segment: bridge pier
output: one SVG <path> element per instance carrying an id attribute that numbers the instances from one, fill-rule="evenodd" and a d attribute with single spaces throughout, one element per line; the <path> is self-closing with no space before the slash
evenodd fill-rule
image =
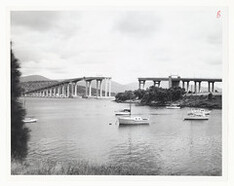
<path id="1" fill-rule="evenodd" d="M 194 91 L 196 94 L 197 90 L 197 83 L 198 82 L 194 81 Z"/>
<path id="2" fill-rule="evenodd" d="M 107 85 L 108 81 L 107 83 L 107 78 L 105 78 L 105 97 L 107 97 Z"/>
<path id="3" fill-rule="evenodd" d="M 85 92 L 85 97 L 87 97 L 88 91 L 88 81 L 86 81 Z"/>
<path id="4" fill-rule="evenodd" d="M 157 84 L 157 87 L 160 87 L 160 81 L 153 81 L 154 86 L 155 88 Z"/>
<path id="5" fill-rule="evenodd" d="M 189 92 L 189 81 L 187 81 L 187 92 Z"/>
<path id="6" fill-rule="evenodd" d="M 75 96 L 77 96 L 77 94 L 78 82 L 76 82 L 75 85 Z"/>
<path id="7" fill-rule="evenodd" d="M 100 80 L 100 97 L 102 97 L 102 80 Z"/>
<path id="8" fill-rule="evenodd" d="M 109 80 L 109 97 L 111 97 L 111 77 Z"/>
<path id="9" fill-rule="evenodd" d="M 214 82 L 212 82 L 212 92 L 215 92 L 214 87 Z"/>
<path id="10" fill-rule="evenodd" d="M 89 89 L 89 97 L 93 96 L 92 95 L 92 91 L 91 82 L 93 81 L 89 81 L 88 83 Z"/>
<path id="11" fill-rule="evenodd" d="M 69 97 L 70 89 L 69 88 L 69 84 L 67 84 L 67 92 L 66 96 Z"/>
<path id="12" fill-rule="evenodd" d="M 210 92 L 210 82 L 208 80 L 208 92 Z"/>
<path id="13" fill-rule="evenodd" d="M 198 84 L 198 90 L 200 94 L 201 91 L 201 81 L 199 81 Z"/>
<path id="14" fill-rule="evenodd" d="M 145 81 L 139 81 L 139 89 L 141 89 L 145 90 Z"/>

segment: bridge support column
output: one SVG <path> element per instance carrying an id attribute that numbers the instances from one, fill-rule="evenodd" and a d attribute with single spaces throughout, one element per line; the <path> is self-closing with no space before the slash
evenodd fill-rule
<path id="1" fill-rule="evenodd" d="M 52 88 L 50 88 L 50 97 L 52 97 Z"/>
<path id="2" fill-rule="evenodd" d="M 139 89 L 141 89 L 141 81 L 139 81 Z"/>
<path id="3" fill-rule="evenodd" d="M 100 81 L 96 80 L 96 96 L 97 98 L 99 96 L 98 91 L 99 93 L 98 88 L 99 82 Z"/>
<path id="4" fill-rule="evenodd" d="M 198 82 L 194 81 L 194 92 L 197 93 L 197 83 Z"/>
<path id="5" fill-rule="evenodd" d="M 145 81 L 143 81 L 143 90 L 145 90 Z"/>
<path id="6" fill-rule="evenodd" d="M 61 86 L 58 86 L 58 95 L 60 98 L 61 92 Z"/>
<path id="7" fill-rule="evenodd" d="M 182 83 L 182 88 L 184 89 L 185 82 L 183 80 Z"/>
<path id="8" fill-rule="evenodd" d="M 105 79 L 105 97 L 107 97 L 107 83 L 108 79 L 106 77 Z"/>
<path id="9" fill-rule="evenodd" d="M 160 83 L 162 82 L 158 81 L 158 87 L 160 87 Z"/>
<path id="10" fill-rule="evenodd" d="M 189 92 L 189 81 L 187 81 L 187 92 Z"/>
<path id="11" fill-rule="evenodd" d="M 65 96 L 69 97 L 70 93 L 69 84 L 67 84 L 67 95 Z"/>
<path id="12" fill-rule="evenodd" d="M 57 92 L 56 87 L 54 89 L 54 97 L 55 97 Z"/>
<path id="13" fill-rule="evenodd" d="M 102 80 L 100 80 L 100 97 L 102 97 Z"/>
<path id="14" fill-rule="evenodd" d="M 73 98 L 74 94 L 74 83 L 72 82 L 70 83 L 71 89 L 71 95 Z"/>
<path id="15" fill-rule="evenodd" d="M 214 90 L 214 82 L 212 82 L 212 92 L 216 92 Z"/>
<path id="16" fill-rule="evenodd" d="M 200 94 L 201 91 L 201 82 L 197 82 L 199 83 L 198 87 L 199 85 L 198 90 Z"/>
<path id="17" fill-rule="evenodd" d="M 160 81 L 153 81 L 154 83 L 154 87 L 157 87 L 155 86 L 160 87 Z"/>
<path id="18" fill-rule="evenodd" d="M 85 97 L 89 96 L 88 95 L 88 81 L 86 81 L 85 92 Z"/>
<path id="19" fill-rule="evenodd" d="M 89 97 L 93 96 L 92 95 L 92 94 L 91 90 L 92 92 L 91 81 L 87 82 L 89 83 Z"/>
<path id="20" fill-rule="evenodd" d="M 208 92 L 210 92 L 210 82 L 208 80 Z"/>
<path id="21" fill-rule="evenodd" d="M 62 88 L 62 96 L 65 96 L 65 85 L 63 83 Z"/>
<path id="22" fill-rule="evenodd" d="M 78 82 L 76 82 L 75 85 L 75 96 L 77 96 L 77 94 Z"/>
<path id="23" fill-rule="evenodd" d="M 109 80 L 109 97 L 111 97 L 111 77 Z"/>

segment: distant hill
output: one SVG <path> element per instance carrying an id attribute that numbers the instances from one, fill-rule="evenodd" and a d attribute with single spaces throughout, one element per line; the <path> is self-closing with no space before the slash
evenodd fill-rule
<path id="1" fill-rule="evenodd" d="M 31 75 L 27 76 L 24 76 L 20 78 L 20 82 L 24 82 L 35 81 L 51 81 L 51 80 L 43 76 L 39 75 Z"/>

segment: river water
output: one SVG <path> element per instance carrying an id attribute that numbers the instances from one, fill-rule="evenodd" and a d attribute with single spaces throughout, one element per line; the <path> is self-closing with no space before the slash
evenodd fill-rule
<path id="1" fill-rule="evenodd" d="M 129 104 L 121 103 L 116 103 L 109 100 L 87 99 L 26 98 L 25 105 L 27 111 L 27 115 L 36 117 L 39 121 L 36 123 L 27 124 L 31 131 L 31 137 L 29 143 L 29 152 L 28 159 L 32 161 L 37 160 L 50 159 L 56 161 L 68 161 L 72 160 L 85 161 L 97 164 L 138 166 L 150 174 L 171 175 L 221 175 L 222 169 L 222 110 L 212 110 L 209 120 L 205 121 L 184 121 L 183 119 L 190 108 L 174 109 L 155 108 L 147 106 L 140 106 L 132 105 L 132 111 L 133 115 L 139 115 L 150 119 L 150 125 L 144 126 L 119 126 L 114 111 L 125 108 L 129 108 Z"/>

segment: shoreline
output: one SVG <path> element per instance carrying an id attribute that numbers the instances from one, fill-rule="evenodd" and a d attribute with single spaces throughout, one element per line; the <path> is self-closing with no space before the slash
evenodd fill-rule
<path id="1" fill-rule="evenodd" d="M 146 168 L 142 168 L 142 166 L 137 163 L 130 165 L 122 165 L 102 164 L 98 164 L 90 162 L 79 160 L 81 161 L 67 161 L 59 162 L 61 161 L 50 160 L 40 161 L 38 160 L 34 162 L 25 160 L 21 162 L 12 159 L 11 164 L 11 175 L 97 175 L 120 175 L 125 176 L 123 175 L 148 176 L 168 176 L 181 175 L 180 172 L 169 172 L 167 175 L 161 172 L 159 167 L 157 167 L 153 170 Z M 183 174 L 183 176 L 221 176 L 223 170 L 221 169 L 211 171 L 191 173 L 189 172 Z"/>
<path id="2" fill-rule="evenodd" d="M 209 99 L 207 95 L 187 95 L 182 98 L 182 99 L 175 101 L 168 101 L 164 103 L 156 102 L 145 103 L 140 100 L 141 99 L 135 100 L 130 100 L 120 101 L 114 100 L 115 102 L 120 103 L 130 103 L 137 104 L 140 106 L 160 107 L 165 107 L 172 104 L 177 104 L 181 106 L 182 108 L 187 107 L 192 108 L 196 107 L 197 108 L 216 109 L 222 109 L 222 95 L 212 95 L 211 99 L 210 97 Z"/>

